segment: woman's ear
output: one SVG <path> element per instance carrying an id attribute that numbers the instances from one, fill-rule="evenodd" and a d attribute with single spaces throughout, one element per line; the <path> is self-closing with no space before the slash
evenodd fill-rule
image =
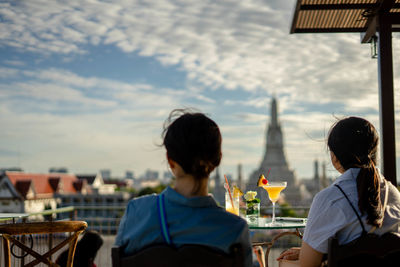
<path id="1" fill-rule="evenodd" d="M 176 162 L 169 157 L 167 153 L 167 159 L 169 166 L 171 169 L 171 170 L 175 168 Z"/>
<path id="2" fill-rule="evenodd" d="M 345 171 L 340 162 L 337 158 L 335 154 L 331 151 L 330 152 L 331 160 L 332 164 L 338 172 L 342 173 L 346 172 Z"/>

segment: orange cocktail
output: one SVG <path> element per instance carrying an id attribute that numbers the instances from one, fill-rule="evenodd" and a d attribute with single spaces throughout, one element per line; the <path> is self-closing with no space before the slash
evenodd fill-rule
<path id="1" fill-rule="evenodd" d="M 272 182 L 268 185 L 263 186 L 263 187 L 268 193 L 269 198 L 272 202 L 276 202 L 279 198 L 280 194 L 281 191 L 286 188 L 286 181 L 284 185 L 271 185 L 275 183 Z"/>
<path id="2" fill-rule="evenodd" d="M 262 186 L 268 193 L 269 198 L 271 201 L 273 205 L 273 211 L 271 224 L 275 224 L 275 204 L 279 198 L 280 194 L 280 192 L 286 188 L 287 184 L 287 182 L 269 182 L 266 184 L 262 185 Z"/>

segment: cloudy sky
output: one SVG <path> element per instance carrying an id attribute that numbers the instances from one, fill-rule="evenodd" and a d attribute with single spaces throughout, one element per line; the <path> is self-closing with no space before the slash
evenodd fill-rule
<path id="1" fill-rule="evenodd" d="M 237 164 L 242 163 L 245 177 L 252 172 L 261 161 L 265 145 L 265 130 L 268 121 L 271 97 L 277 96 L 286 146 L 285 150 L 290 166 L 301 179 L 313 176 L 313 160 L 328 161 L 324 138 L 335 117 L 350 115 L 364 116 L 379 128 L 377 70 L 377 61 L 370 58 L 370 45 L 360 44 L 360 34 L 289 34 L 295 0 L 252 0 L 200 1 L 178 0 L 63 1 L 32 0 L 28 1 L 1 1 L 0 9 L 0 167 L 20 166 L 26 171 L 45 172 L 52 166 L 63 166 L 76 173 L 94 173 L 101 169 L 111 169 L 114 175 L 122 176 L 126 170 L 133 170 L 138 177 L 147 169 L 166 171 L 165 151 L 159 147 L 162 124 L 173 108 L 192 107 L 208 114 L 220 125 L 223 137 L 223 157 L 221 172 L 236 175 Z M 399 98 L 398 81 L 400 77 L 396 58 L 400 51 L 398 36 L 394 36 L 395 74 L 395 97 Z M 329 175 L 335 175 L 333 168 L 328 165 Z M 400 109 L 396 103 L 397 118 Z M 397 120 L 396 131 L 400 128 Z"/>

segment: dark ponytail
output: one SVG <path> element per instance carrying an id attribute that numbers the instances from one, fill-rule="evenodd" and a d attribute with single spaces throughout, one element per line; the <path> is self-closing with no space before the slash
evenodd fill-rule
<path id="1" fill-rule="evenodd" d="M 374 127 L 371 123 L 364 119 L 356 117 L 351 117 L 340 120 L 332 126 L 328 138 L 328 147 L 334 154 L 344 169 L 355 168 L 360 168 L 360 171 L 356 179 L 357 183 L 358 199 L 358 206 L 362 214 L 367 214 L 367 223 L 376 227 L 380 227 L 382 223 L 382 207 L 380 199 L 380 183 L 379 174 L 375 166 L 377 159 L 377 151 L 379 139 L 378 135 Z"/>
<path id="2" fill-rule="evenodd" d="M 361 168 L 359 175 L 357 177 L 357 188 L 359 200 L 357 205 L 362 213 L 367 212 L 367 220 L 368 224 L 378 227 L 380 227 L 382 223 L 382 207 L 380 199 L 380 188 L 379 175 L 374 165 L 371 160 L 372 166 L 366 168 Z"/>

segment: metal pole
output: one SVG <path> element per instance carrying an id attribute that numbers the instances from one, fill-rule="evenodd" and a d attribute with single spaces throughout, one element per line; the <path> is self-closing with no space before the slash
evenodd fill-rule
<path id="1" fill-rule="evenodd" d="M 48 238 L 49 238 L 48 243 L 48 248 L 50 251 L 53 247 L 53 234 L 51 233 L 49 233 Z M 51 216 L 54 214 L 51 214 L 49 218 L 49 222 L 52 222 L 53 221 L 53 217 Z M 50 262 L 52 258 L 52 255 L 50 255 L 49 258 Z"/>
<path id="2" fill-rule="evenodd" d="M 397 185 L 396 178 L 396 161 L 395 138 L 394 102 L 393 69 L 392 40 L 392 25 L 385 17 L 385 13 L 381 13 L 378 18 L 379 36 L 378 40 L 379 44 L 378 63 L 379 96 L 380 106 L 381 141 L 381 151 L 382 169 L 386 179 L 390 181 L 395 185 Z"/>
<path id="3" fill-rule="evenodd" d="M 23 267 L 25 266 L 25 257 L 22 257 L 20 262 L 20 266 Z M 25 244 L 26 238 L 26 236 L 24 235 L 22 235 L 21 240 L 21 242 Z M 22 223 L 26 223 L 27 219 L 26 217 L 22 219 Z M 21 252 L 21 255 L 25 253 L 25 251 L 21 249 L 20 248 Z"/>

